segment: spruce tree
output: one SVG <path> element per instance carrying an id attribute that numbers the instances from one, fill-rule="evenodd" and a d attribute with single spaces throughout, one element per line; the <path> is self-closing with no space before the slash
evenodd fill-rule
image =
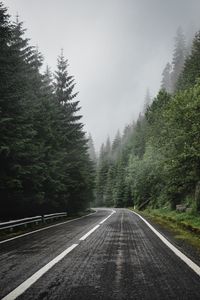
<path id="1" fill-rule="evenodd" d="M 61 147 L 63 148 L 63 157 L 62 161 L 63 167 L 63 176 L 62 180 L 65 187 L 65 191 L 63 191 L 63 197 L 69 211 L 73 212 L 86 205 L 89 198 L 87 192 L 90 192 L 87 186 L 91 184 L 92 180 L 91 175 L 92 174 L 91 169 L 92 167 L 87 150 L 87 140 L 85 136 L 85 132 L 83 130 L 83 125 L 80 121 L 82 116 L 77 114 L 80 109 L 79 102 L 74 99 L 77 95 L 74 91 L 75 84 L 73 76 L 68 74 L 68 63 L 65 59 L 62 51 L 58 59 L 57 70 L 55 74 L 55 84 L 54 86 L 56 99 L 60 107 L 60 126 L 60 130 L 62 133 Z"/>
<path id="2" fill-rule="evenodd" d="M 114 139 L 112 143 L 111 152 L 113 162 L 114 161 L 116 160 L 121 151 L 122 142 L 121 137 L 120 131 L 118 130 L 116 135 L 115 135 Z"/>
<path id="3" fill-rule="evenodd" d="M 142 159 L 145 152 L 146 144 L 146 131 L 147 125 L 146 120 L 146 116 L 144 116 L 140 114 L 136 124 L 135 129 L 133 135 L 134 133 L 133 150 L 132 148 L 133 153 L 141 159 Z"/>
<path id="4" fill-rule="evenodd" d="M 171 78 L 172 88 L 172 92 L 175 92 L 177 85 L 178 79 L 183 69 L 186 57 L 186 51 L 185 40 L 185 36 L 181 27 L 179 27 L 175 38 L 175 45 L 172 62 L 172 69 Z"/>
<path id="5" fill-rule="evenodd" d="M 88 150 L 89 156 L 91 160 L 92 161 L 96 164 L 97 159 L 95 149 L 93 140 L 91 134 L 89 134 L 88 141 Z"/>
<path id="6" fill-rule="evenodd" d="M 108 167 L 106 155 L 105 148 L 104 144 L 102 144 L 100 150 L 100 151 L 97 168 L 96 173 L 96 184 L 95 182 L 96 188 L 96 204 L 99 206 L 104 206 L 105 204 L 105 199 L 104 195 L 105 189 L 104 189 L 106 181 L 106 177 L 108 169 Z"/>
<path id="7" fill-rule="evenodd" d="M 171 93 L 172 91 L 171 73 L 171 70 L 172 68 L 170 63 L 167 63 L 163 71 L 162 76 L 161 89 L 164 89 L 167 93 Z"/>
<path id="8" fill-rule="evenodd" d="M 151 102 L 151 98 L 149 89 L 147 88 L 145 97 L 144 101 L 144 105 L 143 112 L 145 113 L 149 106 Z"/>
<path id="9" fill-rule="evenodd" d="M 10 49 L 9 45 L 11 41 L 12 33 L 12 28 L 7 10 L 4 8 L 2 3 L 0 3 L 0 79 L 1 77 L 0 84 L 0 166 L 1 164 L 0 173 L 0 186 L 1 216 L 4 217 L 8 212 L 11 205 L 11 194 L 10 190 L 15 188 L 16 186 L 20 186 L 20 181 L 14 181 L 13 175 L 11 169 L 12 165 L 12 161 L 10 153 L 11 151 L 11 143 L 13 146 L 15 139 L 15 134 L 11 133 L 14 128 L 12 124 L 14 116 L 18 106 L 18 99 L 13 99 L 13 101 L 9 98 L 10 92 L 10 88 L 13 84 L 11 80 L 12 76 L 12 52 Z"/>
<path id="10" fill-rule="evenodd" d="M 33 143 L 33 139 L 36 134 L 33 126 L 35 103 L 36 96 L 32 90 L 32 78 L 33 71 L 31 63 L 33 62 L 33 50 L 28 44 L 28 40 L 23 38 L 24 30 L 21 22 L 17 21 L 12 25 L 10 39 L 7 44 L 9 46 L 7 50 L 7 57 L 6 64 L 7 72 L 2 74 L 2 78 L 8 82 L 0 88 L 4 95 L 1 99 L 3 103 L 1 103 L 2 116 L 7 117 L 7 122 L 0 128 L 5 132 L 2 132 L 2 137 L 1 141 L 8 150 L 7 155 L 3 158 L 3 165 L 4 175 L 2 181 L 4 195 L 2 197 L 5 202 L 3 208 L 5 216 L 14 214 L 23 215 L 28 207 L 32 204 L 32 199 L 37 197 L 37 189 L 39 185 L 39 176 L 40 172 L 36 175 L 37 164 L 34 163 L 37 156 L 37 146 Z M 3 129 L 6 124 L 6 133 Z"/>
<path id="11" fill-rule="evenodd" d="M 6 10 L 0 2 L 0 75 L 1 79 L 0 90 L 0 161 L 1 165 L 0 176 L 0 218 L 15 218 L 32 215 L 66 210 L 70 212 L 84 209 L 93 198 L 93 166 L 87 151 L 87 141 L 83 129 L 83 125 L 80 121 L 81 117 L 76 113 L 80 110 L 78 101 L 73 100 L 77 94 L 72 92 L 75 85 L 73 77 L 68 75 L 67 64 L 62 54 L 59 62 L 57 76 L 57 82 L 53 85 L 49 69 L 43 74 L 39 73 L 42 65 L 42 57 L 38 49 L 29 45 L 29 40 L 24 37 L 25 30 L 18 17 L 15 23 L 11 24 Z"/>
<path id="12" fill-rule="evenodd" d="M 109 135 L 106 141 L 105 148 L 105 153 L 108 160 L 110 159 L 111 151 L 111 145 L 110 138 Z"/>
<path id="13" fill-rule="evenodd" d="M 114 175 L 112 165 L 108 170 L 107 174 L 106 175 L 106 184 L 104 188 L 105 194 L 105 205 L 108 207 L 112 207 L 114 206 L 113 191 L 114 185 L 113 187 Z"/>
<path id="14" fill-rule="evenodd" d="M 200 77 L 200 30 L 195 36 L 192 46 L 191 53 L 187 58 L 185 62 L 184 68 L 182 72 L 178 81 L 177 86 L 179 90 L 183 90 L 191 87 L 195 84 L 196 80 Z"/>

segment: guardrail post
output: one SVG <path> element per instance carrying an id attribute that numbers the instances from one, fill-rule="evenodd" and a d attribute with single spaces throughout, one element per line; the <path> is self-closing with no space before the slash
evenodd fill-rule
<path id="1" fill-rule="evenodd" d="M 57 213 L 45 215 L 43 215 L 32 217 L 28 217 L 23 219 L 17 220 L 13 220 L 5 222 L 0 222 L 0 231 L 3 230 L 8 230 L 11 232 L 15 229 L 13 228 L 22 227 L 27 228 L 30 226 L 27 224 L 35 224 L 37 225 L 42 222 L 42 224 L 48 223 L 48 220 L 56 220 L 67 216 L 67 213 L 65 212 L 60 212 L 62 213 Z"/>
<path id="2" fill-rule="evenodd" d="M 42 217 L 42 223 L 45 223 L 45 219 L 43 214 L 41 217 Z"/>

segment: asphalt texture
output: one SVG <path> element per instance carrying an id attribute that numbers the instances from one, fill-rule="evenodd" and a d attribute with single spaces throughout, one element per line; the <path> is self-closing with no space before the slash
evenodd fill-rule
<path id="1" fill-rule="evenodd" d="M 84 240 L 78 240 L 84 235 L 110 215 L 111 211 L 107 209 L 101 209 L 92 215 L 7 242 L 0 245 L 0 299 L 4 297 L 44 266 L 73 244 L 79 245 L 74 249 L 40 278 L 21 295 L 17 299 L 23 300 L 62 299 L 92 300 L 107 299 L 150 299 L 154 300 L 173 299 L 200 299 L 200 277 L 169 249 L 151 230 L 142 220 L 127 209 L 115 209 L 116 213 L 111 216 Z"/>

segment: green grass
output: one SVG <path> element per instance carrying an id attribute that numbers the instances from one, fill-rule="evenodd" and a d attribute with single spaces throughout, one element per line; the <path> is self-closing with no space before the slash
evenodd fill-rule
<path id="1" fill-rule="evenodd" d="M 160 209 L 146 209 L 144 212 L 145 214 L 150 215 L 155 217 L 159 217 L 178 224 L 181 227 L 189 230 L 195 232 L 200 235 L 200 215 L 194 213 L 190 213 L 182 212 L 172 211 L 167 208 L 164 208 Z"/>
<path id="2" fill-rule="evenodd" d="M 194 213 L 178 212 L 169 210 L 171 209 L 165 208 L 161 208 L 163 209 L 147 209 L 143 211 L 138 211 L 138 213 L 155 223 L 159 224 L 160 226 L 169 230 L 173 235 L 175 239 L 181 240 L 186 242 L 192 245 L 197 249 L 200 251 L 200 215 Z"/>

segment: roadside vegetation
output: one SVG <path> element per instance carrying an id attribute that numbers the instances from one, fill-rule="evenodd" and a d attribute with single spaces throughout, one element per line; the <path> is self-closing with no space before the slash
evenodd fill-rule
<path id="1" fill-rule="evenodd" d="M 185 242 L 195 247 L 200 254 L 200 219 L 199 214 L 192 212 L 189 213 L 173 211 L 169 208 L 165 207 L 166 208 L 154 209 L 148 208 L 142 211 L 138 211 L 142 216 L 156 224 L 162 228 L 161 231 L 166 230 L 170 232 L 174 239 L 178 240 L 181 242 Z M 133 210 L 133 208 L 129 208 Z"/>
<path id="2" fill-rule="evenodd" d="M 187 44 L 182 31 L 179 27 L 176 37 L 172 63 L 167 63 L 162 75 L 161 89 L 153 100 L 147 91 L 144 108 L 137 121 L 127 126 L 122 135 L 118 132 L 113 142 L 108 139 L 106 143 L 102 145 L 97 165 L 96 178 L 96 201 L 97 205 L 121 207 L 132 207 L 146 218 L 162 228 L 170 231 L 172 236 L 181 243 L 187 242 L 200 251 L 200 63 L 200 32 L 197 32 L 191 45 Z M 184 209 L 178 212 L 178 207 Z"/>
<path id="3" fill-rule="evenodd" d="M 101 146 L 99 157 L 96 158 L 92 137 L 86 138 L 83 126 L 79 103 L 75 89 L 75 78 L 69 74 L 68 63 L 62 51 L 57 60 L 57 69 L 52 74 L 49 67 L 42 71 L 43 57 L 36 47 L 31 46 L 29 40 L 24 36 L 25 30 L 18 17 L 14 23 L 0 1 L 0 166 L 0 220 L 54 212 L 65 211 L 72 214 L 85 209 L 92 203 L 96 206 L 125 207 L 134 206 L 140 210 L 151 208 L 161 212 L 164 207 L 169 207 L 168 216 L 172 222 L 177 204 L 183 204 L 190 209 L 191 213 L 177 215 L 176 218 L 186 218 L 180 222 L 198 222 L 200 215 L 200 78 L 200 32 L 197 32 L 191 43 L 186 41 L 183 31 L 179 28 L 176 35 L 172 62 L 166 64 L 162 74 L 161 89 L 153 100 L 147 90 L 144 108 L 137 121 L 126 126 L 122 135 L 118 130 L 113 142 L 108 138 L 105 144 Z M 93 193 L 94 183 L 94 166 L 96 166 L 95 189 L 95 198 Z M 162 217 L 166 218 L 163 211 Z"/>
<path id="4" fill-rule="evenodd" d="M 199 234 L 200 237 L 200 219 L 199 214 L 195 213 L 179 212 L 170 210 L 169 208 L 151 209 L 150 208 L 143 211 L 144 214 L 153 216 L 154 217 L 159 217 L 165 220 L 167 220 L 171 222 L 179 224 L 182 227 L 188 230 L 189 231 Z"/>
<path id="5" fill-rule="evenodd" d="M 96 205 L 123 207 L 134 206 L 141 211 L 147 208 L 160 209 L 162 218 L 167 217 L 172 221 L 176 219 L 191 225 L 199 224 L 200 214 L 200 78 L 200 32 L 197 32 L 191 45 L 186 42 L 183 32 L 180 27 L 177 32 L 172 62 L 167 64 L 162 75 L 161 89 L 155 98 L 151 99 L 148 92 L 145 101 L 145 106 L 136 123 L 133 123 L 126 127 L 122 135 L 118 132 L 113 142 L 108 139 L 105 145 L 102 145 L 98 161 L 96 175 Z M 193 214 L 177 214 L 173 212 L 178 204 L 184 204 Z M 166 214 L 162 210 L 165 206 L 170 207 Z"/>

